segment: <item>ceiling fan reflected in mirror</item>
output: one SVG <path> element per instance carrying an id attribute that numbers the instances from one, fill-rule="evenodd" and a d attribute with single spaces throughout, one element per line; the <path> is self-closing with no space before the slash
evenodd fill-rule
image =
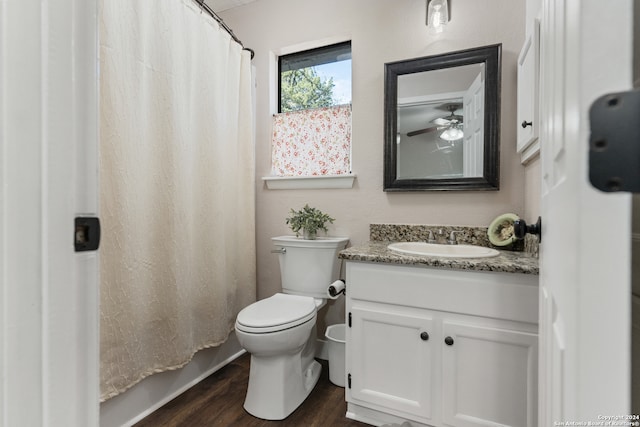
<path id="1" fill-rule="evenodd" d="M 409 132 L 406 134 L 409 137 L 442 130 L 443 131 L 440 135 L 440 138 L 449 141 L 455 141 L 463 138 L 464 134 L 462 129 L 463 117 L 462 115 L 456 115 L 454 112 L 463 107 L 461 103 L 446 103 L 435 108 L 451 112 L 450 114 L 444 117 L 437 118 L 431 121 L 437 126 L 434 126 Z"/>

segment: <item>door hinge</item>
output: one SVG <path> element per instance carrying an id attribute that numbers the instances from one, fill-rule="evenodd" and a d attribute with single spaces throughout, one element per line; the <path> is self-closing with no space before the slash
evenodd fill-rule
<path id="1" fill-rule="evenodd" d="M 98 249 L 100 243 L 101 231 L 99 218 L 95 217 L 75 217 L 74 238 L 74 246 L 76 252 L 87 251 L 94 251 Z"/>
<path id="2" fill-rule="evenodd" d="M 640 119 L 640 89 L 624 92 L 607 94 L 594 101 L 590 108 L 589 115 L 590 125 L 589 154 L 589 180 L 594 187 L 605 192 L 617 192 L 621 191 L 636 193 L 640 192 Z"/>
<path id="3" fill-rule="evenodd" d="M 348 388 L 351 389 L 352 386 L 350 385 L 352 384 L 351 381 L 351 374 L 349 373 L 347 377 Z"/>
<path id="4" fill-rule="evenodd" d="M 352 325 L 352 314 L 350 311 L 348 314 L 348 325 L 351 329 Z"/>

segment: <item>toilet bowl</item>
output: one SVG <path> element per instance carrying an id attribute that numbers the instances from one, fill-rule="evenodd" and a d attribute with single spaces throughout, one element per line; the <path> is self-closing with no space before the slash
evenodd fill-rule
<path id="1" fill-rule="evenodd" d="M 249 383 L 244 408 L 251 414 L 257 417 L 270 420 L 280 420 L 285 418 L 303 402 L 316 384 L 322 368 L 314 358 L 315 348 L 317 301 L 310 297 L 283 294 L 279 293 L 250 305 L 238 314 L 236 322 L 236 335 L 241 346 L 251 354 L 251 361 Z"/>
<path id="2" fill-rule="evenodd" d="M 244 407 L 249 413 L 259 418 L 270 420 L 282 420 L 292 413 L 306 398 L 317 383 L 322 367 L 315 359 L 316 327 L 317 310 L 325 304 L 326 289 L 339 274 L 339 262 L 336 254 L 347 245 L 348 238 L 327 238 L 307 241 L 291 236 L 272 238 L 274 245 L 280 249 L 280 262 L 284 293 L 279 293 L 245 307 L 238 315 L 235 324 L 236 335 L 240 344 L 251 356 L 249 382 Z"/>

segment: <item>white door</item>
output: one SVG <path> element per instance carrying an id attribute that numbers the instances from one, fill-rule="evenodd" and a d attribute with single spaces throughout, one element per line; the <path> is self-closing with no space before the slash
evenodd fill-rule
<path id="1" fill-rule="evenodd" d="M 554 422 L 571 421 L 578 422 L 601 421 L 600 417 L 630 414 L 630 195 L 604 194 L 592 188 L 588 182 L 587 160 L 589 132 L 588 109 L 592 102 L 604 93 L 631 89 L 632 0 L 618 0 L 613 7 L 598 0 L 543 0 L 541 30 L 541 124 L 542 210 L 543 230 L 540 260 L 540 357 L 539 418 L 541 426 L 554 426 Z"/>
<path id="2" fill-rule="evenodd" d="M 479 177 L 483 176 L 484 150 L 484 82 L 482 78 L 482 73 L 479 74 L 466 92 L 463 98 L 464 112 L 464 119 L 463 126 L 464 130 L 463 145 L 463 177 Z"/>
<path id="3" fill-rule="evenodd" d="M 98 422 L 98 269 L 96 252 L 74 253 L 74 218 L 79 215 L 97 215 L 97 2 L 80 0 L 28 2 L 4 1 L 0 3 L 0 177 L 0 426 L 96 426 Z"/>

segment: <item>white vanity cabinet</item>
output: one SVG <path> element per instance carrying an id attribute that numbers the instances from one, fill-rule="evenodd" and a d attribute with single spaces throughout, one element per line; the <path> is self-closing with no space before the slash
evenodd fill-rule
<path id="1" fill-rule="evenodd" d="M 535 275 L 454 270 L 348 261 L 347 266 L 347 300 L 346 361 L 348 417 L 375 425 L 411 419 L 414 425 L 441 426 L 536 426 L 538 281 Z"/>

